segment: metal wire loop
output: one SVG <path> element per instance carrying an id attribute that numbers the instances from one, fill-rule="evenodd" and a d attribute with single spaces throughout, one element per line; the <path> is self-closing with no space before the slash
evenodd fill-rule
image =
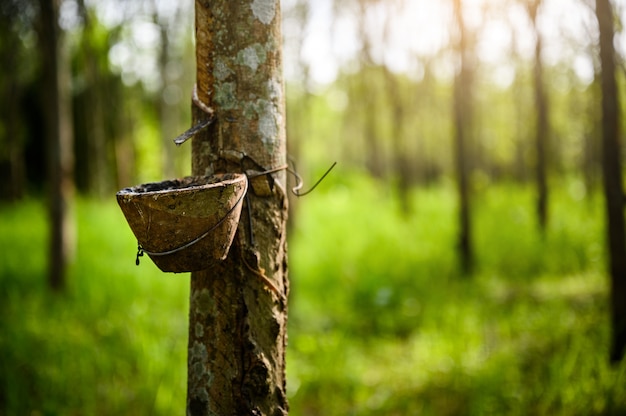
<path id="1" fill-rule="evenodd" d="M 178 147 L 194 136 L 200 131 L 204 129 L 208 126 L 215 121 L 215 113 L 213 109 L 209 107 L 205 104 L 198 98 L 197 91 L 197 85 L 194 84 L 192 98 L 192 102 L 209 117 L 204 120 L 200 121 L 190 128 L 178 136 L 173 140 Z"/>
<path id="2" fill-rule="evenodd" d="M 311 188 L 304 192 L 300 192 L 304 184 L 302 178 L 295 169 L 295 164 L 292 160 L 292 164 L 294 164 L 294 169 L 290 169 L 288 165 L 284 165 L 274 168 L 260 172 L 256 172 L 247 174 L 248 178 L 253 178 L 280 171 L 281 170 L 285 170 L 289 173 L 293 175 L 296 180 L 296 184 L 291 190 L 293 194 L 299 197 L 304 196 L 312 192 L 325 178 L 336 165 L 337 164 L 336 160 L 327 170 L 315 183 Z"/>
<path id="3" fill-rule="evenodd" d="M 299 197 L 304 196 L 310 193 L 320 184 L 336 165 L 338 163 L 335 161 L 326 171 L 315 183 L 311 188 L 304 192 L 300 192 L 304 184 L 302 178 L 296 171 L 291 169 L 287 167 L 287 171 L 293 175 L 296 180 L 296 185 L 292 189 L 293 194 Z"/>

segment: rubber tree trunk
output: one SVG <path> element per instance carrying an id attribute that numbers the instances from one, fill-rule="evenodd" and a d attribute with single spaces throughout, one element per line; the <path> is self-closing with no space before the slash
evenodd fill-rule
<path id="1" fill-rule="evenodd" d="M 275 173 L 262 175 L 250 180 L 247 201 L 243 208 L 237 235 L 226 260 L 211 269 L 193 273 L 191 277 L 188 372 L 187 415 L 285 415 L 288 408 L 285 391 L 285 354 L 288 288 L 286 238 L 287 199 L 284 187 L 286 171 L 280 170 Z M 226 172 L 261 172 L 284 166 L 286 162 L 285 122 L 280 29 L 280 0 L 195 0 L 196 18 L 197 95 L 200 102 L 213 109 L 217 121 L 192 140 L 192 169 L 195 176 Z M 196 105 L 193 109 L 194 122 L 206 118 L 207 114 Z"/>
<path id="2" fill-rule="evenodd" d="M 70 89 L 71 85 L 69 62 L 64 44 L 64 39 L 62 31 L 58 24 L 60 7 L 60 0 L 40 0 L 41 31 L 40 48 L 42 54 L 44 85 L 43 95 L 44 110 L 46 119 L 49 207 L 48 205 L 50 223 L 48 281 L 51 289 L 60 290 L 65 286 L 67 265 L 73 257 L 75 241 L 72 214 L 72 200 L 74 191 L 73 176 L 73 136 Z"/>
<path id="3" fill-rule="evenodd" d="M 612 9 L 609 0 L 596 0 L 596 13 L 599 25 L 600 37 L 600 56 L 601 66 L 603 149 L 603 179 L 606 204 L 607 228 L 609 259 L 609 269 L 611 281 L 611 294 L 612 340 L 610 358 L 612 362 L 618 362 L 623 358 L 626 346 L 626 242 L 624 216 L 624 194 L 621 174 L 622 170 L 620 158 L 620 108 L 618 91 L 615 74 L 615 53 L 613 44 L 614 34 Z"/>
<path id="4" fill-rule="evenodd" d="M 468 38 L 464 22 L 461 0 L 453 0 L 455 18 L 459 34 L 457 49 L 460 59 L 460 68 L 456 76 L 454 84 L 454 118 L 455 140 L 455 156 L 457 183 L 459 198 L 459 214 L 458 247 L 462 269 L 466 273 L 472 272 L 473 263 L 473 250 L 471 226 L 470 192 L 468 142 L 471 137 L 471 129 L 472 119 L 471 110 L 472 70 L 470 60 L 470 54 Z"/>

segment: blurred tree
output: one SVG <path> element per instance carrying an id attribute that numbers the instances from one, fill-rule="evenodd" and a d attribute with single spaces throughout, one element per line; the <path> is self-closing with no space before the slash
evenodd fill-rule
<path id="1" fill-rule="evenodd" d="M 284 20 L 289 19 L 292 24 L 291 36 L 284 38 L 284 49 L 291 49 L 291 53 L 297 56 L 294 60 L 298 77 L 295 84 L 287 85 L 287 111 L 289 115 L 286 125 L 289 157 L 298 162 L 297 169 L 306 171 L 306 165 L 300 162 L 301 147 L 304 141 L 311 138 L 311 132 L 313 128 L 311 86 L 310 65 L 304 58 L 302 51 L 304 45 L 311 12 L 309 0 L 298 0 L 288 9 L 283 11 Z M 290 229 L 294 225 L 298 210 L 298 198 L 293 193 L 289 193 L 289 216 L 288 225 Z M 288 185 L 291 188 L 297 184 L 293 183 Z"/>
<path id="2" fill-rule="evenodd" d="M 410 211 L 409 190 L 411 183 L 411 177 L 410 162 L 411 156 L 405 136 L 406 112 L 411 110 L 409 106 L 404 99 L 403 89 L 400 83 L 399 75 L 395 74 L 385 65 L 382 66 L 385 83 L 385 90 L 387 93 L 387 101 L 391 115 L 390 119 L 391 125 L 390 131 L 393 148 L 393 173 L 396 177 L 398 193 L 402 210 L 404 214 L 408 215 Z M 384 24 L 384 42 L 390 45 L 391 41 L 392 18 L 394 13 L 388 12 Z M 387 3 L 388 8 L 395 6 L 399 9 L 405 4 L 401 1 Z"/>
<path id="3" fill-rule="evenodd" d="M 108 45 L 101 45 L 101 39 L 107 39 L 110 33 L 102 33 L 99 29 L 97 20 L 92 11 L 87 8 L 84 0 L 78 0 L 78 12 L 84 23 L 80 35 L 80 46 L 76 58 L 80 67 L 77 77 L 83 77 L 84 89 L 84 96 L 80 106 L 75 111 L 75 117 L 83 119 L 75 123 L 84 126 L 82 134 L 75 134 L 76 146 L 76 154 L 77 185 L 84 184 L 83 190 L 93 192 L 101 197 L 106 196 L 111 189 L 111 174 L 112 166 L 109 156 L 106 124 L 105 107 L 110 112 L 119 111 L 115 106 L 111 107 L 104 102 L 108 94 L 106 87 L 106 81 Z"/>
<path id="4" fill-rule="evenodd" d="M 584 90 L 584 108 L 582 113 L 586 115 L 584 126 L 580 162 L 581 170 L 584 176 L 585 191 L 589 194 L 594 194 L 601 181 L 602 169 L 602 150 L 603 142 L 597 138 L 602 137 L 602 107 L 597 105 L 602 101 L 601 65 L 598 50 L 597 16 L 595 14 L 595 8 L 590 0 L 581 0 L 591 16 L 587 30 L 589 41 L 584 50 L 592 63 L 593 77 Z"/>
<path id="5" fill-rule="evenodd" d="M 391 113 L 391 127 L 390 131 L 393 147 L 393 170 L 397 180 L 397 188 L 403 213 L 408 215 L 410 211 L 409 192 L 411 181 L 410 159 L 411 157 L 404 135 L 405 115 L 409 108 L 404 102 L 399 77 L 391 71 L 385 66 L 383 66 L 388 101 Z"/>
<path id="6" fill-rule="evenodd" d="M 167 177 L 173 177 L 177 174 L 174 154 L 172 147 L 172 138 L 177 135 L 179 118 L 179 101 L 177 92 L 181 91 L 178 85 L 182 71 L 180 62 L 181 58 L 176 52 L 180 48 L 181 38 L 185 35 L 184 18 L 184 2 L 167 2 L 152 0 L 152 20 L 159 30 L 158 69 L 158 77 L 160 81 L 160 88 L 156 95 L 162 147 L 162 156 L 163 174 Z"/>
<path id="7" fill-rule="evenodd" d="M 454 82 L 453 108 L 454 112 L 455 146 L 456 173 L 459 198 L 459 213 L 458 246 L 462 269 L 467 273 L 471 271 L 473 264 L 473 251 L 471 221 L 471 191 L 468 149 L 468 144 L 471 139 L 473 118 L 472 113 L 473 63 L 472 48 L 469 34 L 465 25 L 461 0 L 453 0 L 453 11 L 458 32 L 456 51 L 459 57 L 459 65 Z"/>
<path id="8" fill-rule="evenodd" d="M 583 140 L 583 144 L 581 161 L 581 167 L 584 177 L 585 189 L 588 194 L 593 194 L 599 183 L 600 179 L 601 153 L 602 142 L 596 139 L 602 136 L 601 129 L 601 109 L 599 109 L 597 103 L 602 101 L 601 94 L 601 76 L 597 67 L 594 71 L 594 79 L 585 92 L 587 98 L 585 112 L 587 116 Z"/>
<path id="9" fill-rule="evenodd" d="M 513 122 L 514 128 L 514 140 L 513 175 L 516 180 L 520 182 L 525 182 L 528 176 L 527 169 L 527 149 L 526 130 L 525 126 L 528 109 L 524 95 L 525 87 L 524 78 L 525 72 L 524 61 L 520 55 L 518 41 L 519 36 L 515 30 L 512 30 L 512 47 L 510 51 L 510 58 L 515 66 L 515 76 L 510 88 L 514 106 L 514 118 Z"/>
<path id="10" fill-rule="evenodd" d="M 626 282 L 626 240 L 624 214 L 624 205 L 625 199 L 622 181 L 622 174 L 620 140 L 620 104 L 615 72 L 616 68 L 614 42 L 614 24 L 612 7 L 609 0 L 596 0 L 596 14 L 599 26 L 600 36 L 600 60 L 601 64 L 603 148 L 603 178 L 606 206 L 609 259 L 609 270 L 611 278 L 611 311 L 613 336 L 610 354 L 611 362 L 619 362 L 623 358 L 626 347 Z"/>
<path id="11" fill-rule="evenodd" d="M 417 58 L 423 66 L 423 78 L 412 88 L 406 88 L 412 91 L 414 96 L 411 114 L 407 121 L 410 122 L 408 130 L 413 137 L 411 141 L 416 144 L 416 149 L 411 153 L 412 168 L 416 170 L 417 179 L 422 183 L 427 184 L 437 183 L 452 164 L 453 152 L 447 151 L 441 151 L 442 146 L 448 150 L 452 143 L 452 124 L 449 116 L 450 110 L 450 89 L 447 82 L 441 82 L 437 77 L 435 67 L 436 57 L 422 56 Z"/>
<path id="12" fill-rule="evenodd" d="M 363 133 L 365 141 L 366 162 L 366 166 L 371 175 L 376 178 L 382 178 L 385 174 L 384 154 L 382 150 L 381 139 L 378 132 L 380 120 L 380 109 L 376 107 L 379 100 L 376 94 L 369 93 L 365 93 L 358 97 L 353 97 L 353 99 L 361 101 L 363 106 L 364 117 Z M 357 20 L 358 34 L 361 45 L 359 60 L 362 67 L 359 79 L 365 90 L 376 91 L 370 90 L 371 84 L 371 80 L 365 77 L 369 75 L 376 76 L 379 71 L 364 71 L 363 68 L 371 68 L 375 65 L 372 55 L 372 43 L 370 39 L 370 31 L 368 25 L 367 13 L 370 7 L 381 0 L 358 0 L 358 15 Z"/>
<path id="13" fill-rule="evenodd" d="M 244 172 L 280 169 L 274 173 L 261 175 L 251 180 L 244 209 L 237 235 L 227 258 L 214 267 L 191 275 L 188 369 L 187 415 L 287 415 L 285 360 L 288 284 L 286 242 L 287 196 L 284 189 L 286 156 L 284 93 L 282 74 L 281 13 L 279 0 L 234 2 L 227 0 L 206 1 L 196 0 L 196 51 L 198 100 L 214 110 L 215 122 L 192 140 L 192 172 L 196 175 L 230 172 Z M 194 110 L 194 121 L 205 120 L 208 116 L 197 103 Z"/>
<path id="14" fill-rule="evenodd" d="M 21 108 L 27 100 L 39 66 L 33 52 L 34 48 L 29 45 L 34 38 L 34 21 L 36 17 L 36 5 L 35 1 L 13 0 L 0 1 L 0 60 L 3 64 L 0 68 L 0 96 L 5 97 L 0 102 L 0 175 L 5 179 L 0 182 L 0 198 L 12 200 L 21 198 L 25 193 L 28 186 L 27 180 L 26 149 L 28 142 L 27 126 L 24 121 L 25 116 Z M 34 119 L 39 115 L 34 107 L 29 109 Z M 39 123 L 29 123 L 34 127 Z"/>
<path id="15" fill-rule="evenodd" d="M 74 252 L 74 222 L 72 210 L 74 189 L 73 178 L 73 138 L 71 96 L 71 78 L 67 47 L 63 30 L 59 27 L 60 0 L 40 0 L 40 28 L 39 47 L 42 55 L 43 83 L 42 91 L 47 130 L 48 178 L 50 228 L 48 278 L 50 287 L 55 290 L 61 290 L 65 284 L 67 263 L 72 259 Z"/>
<path id="16" fill-rule="evenodd" d="M 547 225 L 548 208 L 547 166 L 549 130 L 548 105 L 546 91 L 544 85 L 544 74 L 542 56 L 542 36 L 537 22 L 538 12 L 543 0 L 529 0 L 527 4 L 527 10 L 533 25 L 535 36 L 534 70 L 533 75 L 536 114 L 535 125 L 535 143 L 536 147 L 535 160 L 537 187 L 537 209 L 538 221 L 541 232 L 544 233 Z"/>

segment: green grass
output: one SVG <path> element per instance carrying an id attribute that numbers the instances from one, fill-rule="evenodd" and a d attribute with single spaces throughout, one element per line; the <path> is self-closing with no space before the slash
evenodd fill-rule
<path id="1" fill-rule="evenodd" d="M 412 214 L 404 216 L 392 190 L 365 178 L 332 176 L 312 194 L 299 200 L 290 237 L 290 264 L 291 292 L 287 365 L 289 397 L 292 415 L 606 415 L 626 413 L 626 368 L 608 366 L 609 333 L 601 198 L 594 196 L 581 200 L 576 180 L 562 184 L 551 194 L 549 227 L 543 238 L 536 229 L 532 188 L 510 185 L 483 187 L 475 193 L 473 210 L 476 268 L 472 276 L 462 276 L 455 256 L 456 200 L 452 183 L 414 191 L 410 196 Z M 43 203 L 33 199 L 14 205 L 0 206 L 0 415 L 90 415 L 183 414 L 185 405 L 188 289 L 188 275 L 161 274 L 147 257 L 135 267 L 135 242 L 115 202 L 78 201 L 77 257 L 71 268 L 66 292 L 51 294 L 45 285 L 46 221 Z"/>
<path id="2" fill-rule="evenodd" d="M 136 244 L 121 214 L 114 203 L 79 201 L 77 209 L 78 220 L 76 261 L 71 267 L 67 291 L 61 294 L 50 294 L 46 287 L 45 255 L 46 233 L 44 207 L 38 201 L 28 201 L 15 206 L 4 206 L 0 211 L 0 282 L 0 414 L 13 415 L 31 414 L 62 415 L 178 414 L 185 404 L 188 283 L 187 276 L 161 274 L 146 258 L 138 268 L 134 265 Z"/>
<path id="3" fill-rule="evenodd" d="M 538 232 L 533 212 L 534 198 L 531 188 L 501 185 L 478 190 L 473 207 L 476 270 L 472 276 L 462 276 L 454 254 L 456 201 L 452 184 L 414 192 L 411 196 L 413 213 L 404 218 L 391 192 L 383 186 L 359 180 L 336 186 L 301 201 L 291 247 L 291 271 L 293 291 L 290 320 L 289 391 L 292 407 L 301 415 L 482 415 L 486 414 L 555 415 L 626 414 L 626 372 L 624 366 L 614 369 L 607 364 L 609 336 L 606 281 L 603 263 L 602 205 L 598 196 L 581 201 L 575 182 L 552 192 L 550 225 L 544 237 Z"/>

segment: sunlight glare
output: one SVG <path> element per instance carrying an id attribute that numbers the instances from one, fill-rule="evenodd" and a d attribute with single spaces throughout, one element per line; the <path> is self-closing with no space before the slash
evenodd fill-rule
<path id="1" fill-rule="evenodd" d="M 432 63 L 434 68 L 440 68 L 443 73 L 436 75 L 447 79 L 454 64 L 446 61 L 454 58 L 450 48 L 457 34 L 453 22 L 451 1 L 405 0 L 397 2 L 382 2 L 369 6 L 365 15 L 370 52 L 374 64 L 384 64 L 397 73 L 404 73 L 417 79 L 421 78 L 426 61 Z M 498 0 L 463 0 L 464 17 L 468 31 L 475 33 L 477 62 L 491 72 L 490 78 L 497 85 L 505 87 L 511 83 L 515 74 L 516 58 L 527 61 L 533 58 L 536 38 L 532 24 L 523 6 L 518 3 Z M 333 82 L 341 69 L 345 69 L 358 60 L 362 44 L 359 33 L 358 8 L 346 8 L 337 16 L 330 0 L 310 1 L 311 15 L 300 56 L 310 67 L 313 82 L 325 85 Z M 567 2 L 560 0 L 544 0 L 537 23 L 543 42 L 543 57 L 546 65 L 556 65 L 563 62 L 570 62 L 573 70 L 583 83 L 588 83 L 594 71 L 587 50 L 575 47 L 594 42 L 595 25 L 593 10 L 581 3 Z M 616 43 L 620 44 L 619 34 Z"/>

